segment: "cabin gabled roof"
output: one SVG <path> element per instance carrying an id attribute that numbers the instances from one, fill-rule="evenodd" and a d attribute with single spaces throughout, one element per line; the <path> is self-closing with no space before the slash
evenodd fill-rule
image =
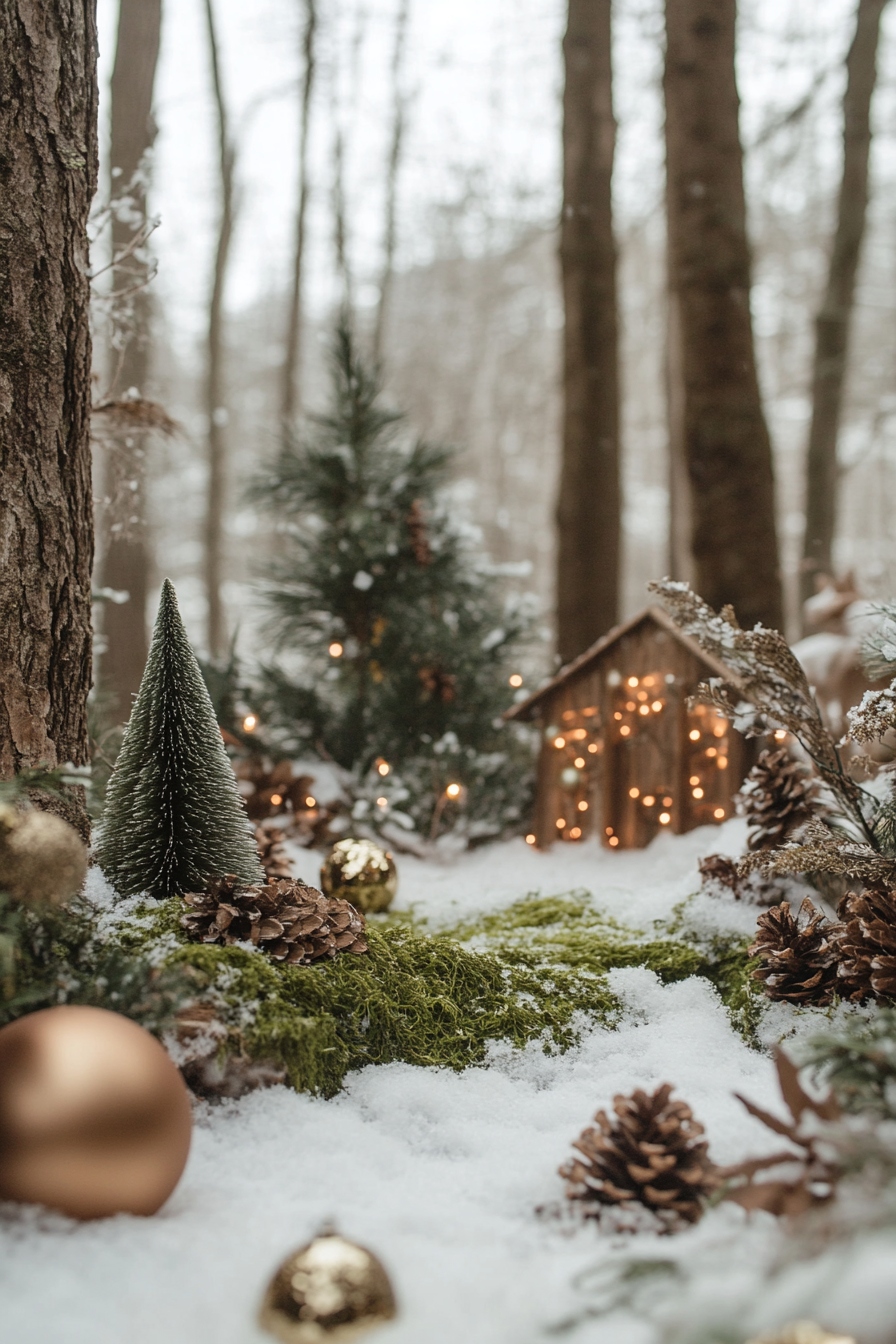
<path id="1" fill-rule="evenodd" d="M 739 678 L 726 664 L 702 648 L 696 640 L 682 631 L 663 608 L 652 604 L 627 621 L 616 626 L 595 642 L 592 646 L 566 666 L 552 679 L 527 698 L 505 712 L 503 716 L 505 720 L 516 719 L 527 720 L 533 717 L 541 702 L 566 683 L 602 660 L 605 654 L 619 641 L 645 623 L 652 622 L 674 638 L 684 648 L 703 664 L 711 675 L 722 677 L 727 683 L 739 686 Z"/>

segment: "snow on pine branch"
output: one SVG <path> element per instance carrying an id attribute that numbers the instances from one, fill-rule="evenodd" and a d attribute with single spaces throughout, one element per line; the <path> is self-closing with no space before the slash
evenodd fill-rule
<path id="1" fill-rule="evenodd" d="M 866 691 L 860 704 L 848 710 L 849 737 L 857 743 L 879 741 L 890 731 L 896 728 L 896 679 L 890 687 L 882 690 Z"/>

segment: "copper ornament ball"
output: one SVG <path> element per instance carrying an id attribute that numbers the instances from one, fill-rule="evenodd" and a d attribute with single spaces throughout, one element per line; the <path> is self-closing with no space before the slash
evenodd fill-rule
<path id="1" fill-rule="evenodd" d="M 88 861 L 87 848 L 73 827 L 56 815 L 36 809 L 20 811 L 4 804 L 0 809 L 0 879 L 4 891 L 17 900 L 29 904 L 60 904 L 75 896 L 82 889 L 87 873 Z"/>
<path id="2" fill-rule="evenodd" d="M 396 866 L 391 854 L 374 841 L 364 838 L 346 838 L 336 843 L 321 867 L 321 888 L 326 895 L 345 899 L 365 914 L 382 912 L 389 908 L 397 889 L 398 882 Z"/>
<path id="3" fill-rule="evenodd" d="M 190 1144 L 192 1121 L 190 1100 L 183 1078 L 161 1045 L 146 1030 L 118 1014 L 86 1006 L 61 1006 L 32 1013 L 0 1029 L 0 1199 L 44 1205 L 78 1219 L 95 1219 L 119 1213 L 155 1214 L 173 1191 L 185 1167 Z"/>
<path id="4" fill-rule="evenodd" d="M 283 1344 L 346 1344 L 396 1316 L 396 1304 L 391 1284 L 382 1264 L 373 1253 L 333 1232 L 326 1232 L 286 1258 L 276 1272 L 266 1292 L 259 1317 L 260 1325 Z"/>

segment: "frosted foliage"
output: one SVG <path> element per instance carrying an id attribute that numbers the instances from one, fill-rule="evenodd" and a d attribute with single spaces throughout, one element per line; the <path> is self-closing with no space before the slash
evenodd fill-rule
<path id="1" fill-rule="evenodd" d="M 249 824 L 203 678 L 182 624 L 172 583 L 165 580 L 147 663 L 108 791 L 98 858 L 102 870 L 121 896 L 149 895 L 163 898 L 203 887 L 210 876 L 233 873 L 247 881 L 264 881 Z"/>
<path id="2" fill-rule="evenodd" d="M 882 740 L 885 735 L 896 727 L 896 681 L 887 689 L 875 691 L 866 691 L 860 704 L 848 711 L 849 735 L 855 742 L 868 742 Z"/>

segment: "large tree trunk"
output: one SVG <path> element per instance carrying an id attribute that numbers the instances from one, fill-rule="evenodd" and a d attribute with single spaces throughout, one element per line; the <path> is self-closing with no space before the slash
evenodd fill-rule
<path id="1" fill-rule="evenodd" d="M 0 0 L 0 352 L 0 777 L 9 777 L 22 767 L 88 760 L 86 701 L 91 682 L 91 581 L 93 533 L 89 430 L 91 345 L 88 319 L 89 287 L 87 220 L 97 174 L 97 51 L 94 0 Z"/>
<path id="2" fill-rule="evenodd" d="M 290 299 L 281 402 L 281 416 L 285 426 L 293 421 L 300 407 L 303 265 L 304 259 L 307 204 L 309 196 L 308 149 L 311 103 L 316 67 L 315 38 L 317 20 L 315 0 L 306 0 L 306 18 L 303 39 L 304 76 L 302 88 L 298 167 L 298 196 L 293 263 L 292 289 Z"/>
<path id="3" fill-rule="evenodd" d="M 212 0 L 205 3 L 218 133 L 220 184 L 220 216 L 209 309 L 206 380 L 206 411 L 208 419 L 207 455 L 209 473 L 204 534 L 204 565 L 207 602 L 207 641 L 209 654 L 214 658 L 224 651 L 226 632 L 221 592 L 222 576 L 223 522 L 226 493 L 226 435 L 227 413 L 224 405 L 225 357 L 223 334 L 223 303 L 234 221 L 234 155 L 224 94 Z"/>
<path id="4" fill-rule="evenodd" d="M 575 657 L 618 621 L 620 525 L 619 406 L 617 349 L 616 249 L 613 232 L 611 186 L 616 131 L 612 105 L 611 0 L 569 0 L 567 31 L 563 43 L 565 74 L 563 114 L 564 183 L 560 251 L 565 310 L 563 455 L 558 505 L 557 632 L 559 656 L 564 663 Z"/>
<path id="5" fill-rule="evenodd" d="M 149 558 L 144 532 L 143 486 L 147 432 L 134 429 L 114 432 L 107 449 L 104 493 L 112 502 L 118 532 L 108 535 L 102 565 L 103 586 L 130 594 L 126 603 L 104 605 L 103 630 L 106 645 L 101 662 L 101 682 L 114 699 L 111 711 L 124 722 L 129 716 L 132 699 L 138 691 L 148 652 L 146 622 Z M 111 135 L 110 160 L 113 171 L 112 198 L 128 196 L 145 226 L 147 211 L 144 183 L 133 181 L 138 168 L 154 141 L 156 130 L 152 117 L 153 89 L 160 42 L 162 0 L 120 0 L 117 46 L 111 84 Z M 132 308 L 123 350 L 111 349 L 109 395 L 117 396 L 135 389 L 144 397 L 149 366 L 150 300 L 145 290 L 138 290 L 131 299 Z M 113 269 L 113 289 L 124 293 L 148 278 L 146 266 L 130 256 L 124 265 Z M 125 253 L 135 237 L 134 219 L 123 220 L 113 213 L 112 230 L 113 259 Z M 126 496 L 128 522 L 116 516 L 115 504 Z"/>
<path id="6" fill-rule="evenodd" d="M 373 360 L 378 366 L 381 361 L 385 326 L 394 275 L 394 261 L 397 238 L 397 209 L 398 183 L 406 116 L 406 100 L 402 87 L 402 68 L 409 18 L 409 0 L 399 0 L 396 22 L 391 73 L 393 105 L 393 123 L 386 177 L 383 261 L 375 319 L 372 346 Z"/>
<path id="7" fill-rule="evenodd" d="M 780 629 L 783 617 L 775 520 L 772 452 L 757 379 L 750 308 L 750 270 L 734 63 L 736 0 L 667 0 L 665 75 L 669 284 L 681 343 L 675 359 L 681 377 L 681 437 L 690 485 L 691 541 L 695 587 L 714 607 L 732 603 L 742 624 L 760 622 Z"/>
<path id="8" fill-rule="evenodd" d="M 815 322 L 815 347 L 812 384 L 812 416 L 806 456 L 806 523 L 801 585 L 802 600 L 812 596 L 816 573 L 832 573 L 832 549 L 835 530 L 837 486 L 837 444 L 848 350 L 850 320 L 868 200 L 868 169 L 871 138 L 870 107 L 876 81 L 876 58 L 882 14 L 888 0 L 858 0 L 855 35 L 846 60 L 847 84 L 844 97 L 843 170 L 838 203 L 837 222 L 825 294 Z"/>

